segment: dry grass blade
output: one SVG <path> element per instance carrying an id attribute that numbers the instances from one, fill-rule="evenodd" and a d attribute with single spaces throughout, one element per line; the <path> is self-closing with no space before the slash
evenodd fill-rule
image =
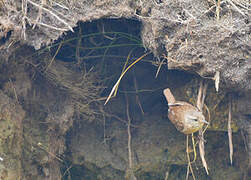
<path id="1" fill-rule="evenodd" d="M 207 163 L 205 159 L 205 154 L 204 145 L 204 141 L 201 139 L 200 138 L 199 145 L 199 149 L 200 155 L 202 162 L 204 168 L 205 168 L 207 175 L 209 174 Z M 199 134 L 202 139 L 203 137 L 203 133 L 202 128 L 200 131 L 199 129 Z"/>
<path id="2" fill-rule="evenodd" d="M 216 73 L 214 77 L 215 85 L 216 92 L 218 92 L 219 88 L 220 76 L 220 72 L 218 71 L 216 71 Z"/>
<path id="3" fill-rule="evenodd" d="M 59 45 L 55 53 L 50 62 L 46 68 L 45 72 L 46 72 L 53 62 L 58 53 L 62 46 L 63 42 L 63 40 Z"/>
<path id="4" fill-rule="evenodd" d="M 147 53 L 143 55 L 137 59 L 126 68 L 121 74 L 119 78 L 113 87 L 109 95 L 104 104 L 105 106 L 114 94 L 115 95 L 116 90 L 118 87 L 121 80 L 127 71 L 134 65 L 150 53 Z"/>
<path id="5" fill-rule="evenodd" d="M 231 102 L 232 104 L 231 100 L 231 96 L 229 96 L 229 105 L 228 120 L 228 130 L 229 146 L 229 153 L 231 165 L 232 165 L 233 157 L 233 150 L 232 135 L 231 123 L 232 119 L 232 112 L 231 114 L 232 110 L 232 107 Z"/>
<path id="6" fill-rule="evenodd" d="M 128 54 L 127 58 L 122 69 L 121 74 L 124 72 L 129 61 L 131 56 L 131 54 L 133 51 L 132 49 Z M 113 95 L 115 97 L 117 93 L 118 87 L 119 86 L 117 86 Z"/>
<path id="7" fill-rule="evenodd" d="M 163 64 L 166 59 L 163 59 L 159 64 L 155 77 L 156 79 L 158 75 Z"/>
<path id="8" fill-rule="evenodd" d="M 207 129 L 209 125 L 211 121 L 211 118 L 210 111 L 207 105 L 204 103 L 204 106 L 208 114 L 208 122 L 209 124 L 207 124 L 207 125 L 203 131 L 203 135 Z"/>

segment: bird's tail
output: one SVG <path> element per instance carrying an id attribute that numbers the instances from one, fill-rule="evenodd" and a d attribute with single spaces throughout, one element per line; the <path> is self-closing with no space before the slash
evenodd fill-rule
<path id="1" fill-rule="evenodd" d="M 175 99 L 169 88 L 166 88 L 163 92 L 165 96 L 167 101 L 168 101 L 168 104 L 174 104 L 175 103 Z"/>

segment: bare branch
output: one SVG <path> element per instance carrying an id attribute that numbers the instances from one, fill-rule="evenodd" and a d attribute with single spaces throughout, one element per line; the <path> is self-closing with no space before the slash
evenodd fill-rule
<path id="1" fill-rule="evenodd" d="M 55 14 L 55 13 L 50 10 L 49 10 L 44 7 L 43 7 L 40 5 L 30 0 L 27 0 L 28 2 L 37 7 L 40 8 L 54 16 L 54 17 L 64 24 L 73 32 L 74 32 L 74 31 L 70 25 L 62 19 Z"/>

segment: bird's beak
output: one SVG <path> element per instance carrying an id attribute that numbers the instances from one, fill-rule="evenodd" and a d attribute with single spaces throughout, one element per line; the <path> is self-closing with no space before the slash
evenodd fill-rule
<path id="1" fill-rule="evenodd" d="M 208 125 L 209 125 L 209 122 L 208 122 L 204 119 L 203 118 L 202 122 Z"/>

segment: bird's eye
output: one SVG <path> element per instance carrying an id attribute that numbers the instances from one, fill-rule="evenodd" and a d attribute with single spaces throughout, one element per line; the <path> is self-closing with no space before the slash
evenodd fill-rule
<path id="1" fill-rule="evenodd" d="M 187 118 L 194 121 L 198 121 L 198 118 L 196 116 L 188 115 Z"/>

